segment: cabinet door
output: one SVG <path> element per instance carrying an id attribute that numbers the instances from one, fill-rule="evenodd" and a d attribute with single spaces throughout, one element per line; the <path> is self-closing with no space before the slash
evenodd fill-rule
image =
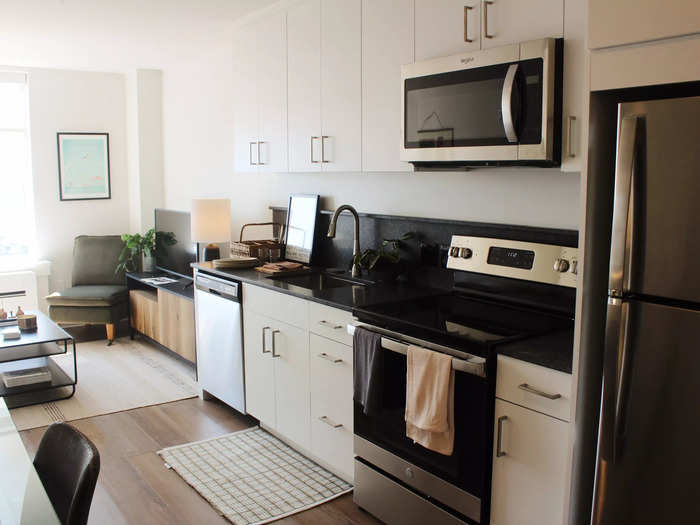
<path id="1" fill-rule="evenodd" d="M 259 172 L 288 172 L 287 123 L 287 111 L 286 102 L 287 98 L 286 43 L 286 16 L 282 13 L 274 13 L 264 18 L 257 26 L 257 92 L 259 123 Z"/>
<path id="2" fill-rule="evenodd" d="M 362 13 L 362 170 L 368 172 L 388 171 L 392 172 L 413 170 L 409 163 L 400 161 L 401 128 L 400 124 L 401 114 L 401 65 L 413 62 L 414 36 L 414 0 L 363 0 Z"/>
<path id="3" fill-rule="evenodd" d="M 490 48 L 508 44 L 548 37 L 563 37 L 563 10 L 564 0 L 491 0 L 482 2 L 482 48 Z"/>
<path id="4" fill-rule="evenodd" d="M 491 511 L 491 525 L 561 525 L 563 521 L 567 453 L 568 447 L 568 424 L 562 421 L 496 398 Z M 501 450 L 506 454 L 498 458 L 499 419 L 501 419 Z"/>
<path id="5" fill-rule="evenodd" d="M 681 0 L 588 0 L 588 6 L 590 23 L 588 27 L 589 47 L 593 49 L 691 34 L 700 33 L 700 2 Z"/>
<path id="6" fill-rule="evenodd" d="M 287 15 L 287 43 L 288 123 L 289 172 L 312 172 L 321 170 L 321 51 L 320 47 L 321 21 L 321 7 L 320 0 L 309 0 L 290 6 Z"/>
<path id="7" fill-rule="evenodd" d="M 276 322 L 273 328 L 272 337 L 272 348 L 276 397 L 276 429 L 282 434 L 303 447 L 309 448 L 310 435 L 309 426 L 309 368 L 308 331 L 282 323 Z"/>
<path id="8" fill-rule="evenodd" d="M 157 341 L 172 351 L 189 361 L 196 362 L 194 305 L 193 301 L 165 291 L 159 288 L 157 292 L 158 304 Z"/>
<path id="9" fill-rule="evenodd" d="M 480 49 L 481 15 L 481 5 L 480 0 L 415 0 L 415 60 L 418 61 Z M 386 33 L 391 35 L 396 39 L 396 33 Z"/>
<path id="10" fill-rule="evenodd" d="M 332 172 L 361 171 L 362 167 L 362 105 L 361 60 L 362 56 L 361 39 L 361 0 L 324 0 L 321 5 L 321 110 L 322 132 L 322 170 Z"/>
<path id="11" fill-rule="evenodd" d="M 256 34 L 253 27 L 246 27 L 237 32 L 234 41 L 234 91 L 233 95 L 234 111 L 234 168 L 236 172 L 256 172 L 258 160 L 257 146 L 258 138 L 258 119 L 257 72 Z"/>
<path id="12" fill-rule="evenodd" d="M 588 119 L 586 98 L 588 94 L 588 69 L 586 57 L 585 29 L 586 15 L 586 3 L 579 0 L 565 0 L 564 37 L 563 109 L 562 150 L 561 170 L 567 172 L 580 172 L 582 168 L 582 159 L 584 151 L 583 141 Z"/>
<path id="13" fill-rule="evenodd" d="M 268 318 L 248 310 L 244 310 L 244 339 L 246 411 L 271 428 L 276 428 L 275 407 L 275 389 L 274 372 L 271 348 L 271 334 L 274 321 Z"/>

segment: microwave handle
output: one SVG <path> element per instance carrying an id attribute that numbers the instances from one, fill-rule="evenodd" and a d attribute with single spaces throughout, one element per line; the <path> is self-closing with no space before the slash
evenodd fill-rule
<path id="1" fill-rule="evenodd" d="M 503 85 L 501 101 L 502 120 L 507 140 L 510 142 L 517 142 L 518 138 L 513 119 L 512 108 L 512 98 L 518 64 L 511 64 L 508 68 Z"/>

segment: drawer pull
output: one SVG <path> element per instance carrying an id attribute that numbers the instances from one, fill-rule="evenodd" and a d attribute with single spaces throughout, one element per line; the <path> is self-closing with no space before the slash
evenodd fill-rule
<path id="1" fill-rule="evenodd" d="M 503 421 L 508 420 L 508 416 L 505 415 L 498 418 L 497 423 L 497 436 L 496 457 L 502 457 L 508 454 L 502 450 L 502 441 Z"/>
<path id="2" fill-rule="evenodd" d="M 318 419 L 324 423 L 332 427 L 332 428 L 338 428 L 343 427 L 343 424 L 337 423 L 335 423 L 326 416 L 322 416 L 318 418 Z"/>
<path id="3" fill-rule="evenodd" d="M 338 358 L 334 358 L 326 353 L 324 352 L 319 354 L 318 353 L 318 357 L 330 361 L 334 363 L 339 363 L 343 362 L 343 359 Z"/>
<path id="4" fill-rule="evenodd" d="M 322 326 L 331 328 L 335 330 L 342 329 L 343 327 L 344 326 L 340 325 L 324 320 L 320 320 L 319 322 L 318 320 L 318 324 Z"/>
<path id="5" fill-rule="evenodd" d="M 537 389 L 530 386 L 526 383 L 518 385 L 518 388 L 525 391 L 539 396 L 544 397 L 550 400 L 554 400 L 558 399 L 562 397 L 562 395 L 557 393 L 555 394 L 551 394 Z"/>

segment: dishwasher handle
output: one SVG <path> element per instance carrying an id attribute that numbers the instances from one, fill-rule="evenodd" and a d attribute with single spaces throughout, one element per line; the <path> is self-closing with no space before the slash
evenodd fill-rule
<path id="1" fill-rule="evenodd" d="M 224 299 L 236 302 L 240 302 L 240 283 L 219 278 L 208 275 L 197 274 L 195 281 L 195 289 L 218 296 Z"/>

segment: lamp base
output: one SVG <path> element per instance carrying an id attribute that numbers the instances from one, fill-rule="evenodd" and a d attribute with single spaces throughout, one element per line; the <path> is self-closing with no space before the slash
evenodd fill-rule
<path id="1" fill-rule="evenodd" d="M 218 245 L 210 243 L 206 245 L 203 251 L 203 261 L 211 261 L 220 258 L 220 250 Z"/>

